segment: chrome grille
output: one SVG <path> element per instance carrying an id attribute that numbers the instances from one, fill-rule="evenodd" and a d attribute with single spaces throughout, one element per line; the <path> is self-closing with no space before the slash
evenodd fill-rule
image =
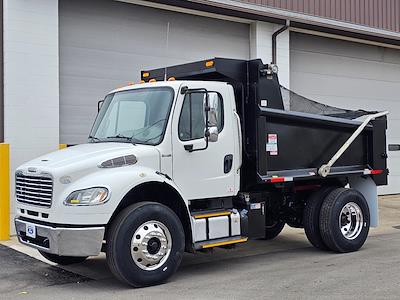
<path id="1" fill-rule="evenodd" d="M 16 173 L 16 190 L 15 192 L 17 201 L 28 204 L 33 205 L 44 207 L 51 207 L 53 190 L 53 181 L 51 176 L 43 174 L 37 175 L 27 175 L 20 173 Z"/>

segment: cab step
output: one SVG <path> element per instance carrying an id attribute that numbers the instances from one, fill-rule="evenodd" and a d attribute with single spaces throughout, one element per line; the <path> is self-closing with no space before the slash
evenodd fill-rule
<path id="1" fill-rule="evenodd" d="M 207 213 L 201 212 L 203 213 L 193 213 L 192 216 L 193 218 L 198 219 L 209 218 L 223 216 L 230 216 L 232 213 L 232 211 L 213 211 L 209 212 L 205 212 Z"/>
<path id="2" fill-rule="evenodd" d="M 235 236 L 233 237 L 210 240 L 202 242 L 199 242 L 195 243 L 195 249 L 198 250 L 205 249 L 230 245 L 247 242 L 248 241 L 248 237 L 239 236 Z"/>

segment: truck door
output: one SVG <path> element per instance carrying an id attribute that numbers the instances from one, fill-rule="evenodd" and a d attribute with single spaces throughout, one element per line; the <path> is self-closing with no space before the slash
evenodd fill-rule
<path id="1" fill-rule="evenodd" d="M 172 126 L 173 172 L 173 179 L 183 194 L 184 198 L 188 200 L 229 196 L 235 194 L 235 169 L 234 162 L 235 148 L 235 131 L 236 125 L 233 112 L 234 108 L 232 104 L 234 100 L 229 92 L 227 83 L 199 82 L 182 85 L 188 87 L 189 91 L 195 89 L 204 89 L 193 93 L 179 94 L 175 108 Z M 209 142 L 207 148 L 204 136 L 205 128 L 205 114 L 203 105 L 207 93 L 211 104 L 215 110 L 217 118 L 216 122 L 219 134 L 217 142 Z"/>

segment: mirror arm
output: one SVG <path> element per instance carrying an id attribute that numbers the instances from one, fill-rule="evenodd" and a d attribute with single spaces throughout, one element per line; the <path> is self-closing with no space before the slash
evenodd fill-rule
<path id="1" fill-rule="evenodd" d="M 208 113 L 207 113 L 206 114 L 206 132 L 205 130 L 206 143 L 205 147 L 197 149 L 193 149 L 193 144 L 184 146 L 185 150 L 189 151 L 191 154 L 191 152 L 202 151 L 207 149 L 209 145 L 209 138 L 210 134 L 209 132 L 208 117 Z M 209 101 L 209 97 L 207 91 L 206 93 L 206 102 L 205 111 L 208 112 L 210 110 Z"/>
<path id="2" fill-rule="evenodd" d="M 99 100 L 98 103 L 97 107 L 98 105 L 98 112 L 99 112 L 101 108 L 103 103 L 104 103 L 104 100 Z"/>
<path id="3" fill-rule="evenodd" d="M 205 147 L 197 149 L 193 149 L 193 144 L 187 145 L 184 146 L 185 150 L 186 150 L 191 153 L 191 152 L 202 151 L 207 149 L 209 144 L 208 139 L 208 138 L 207 136 L 206 143 Z"/>

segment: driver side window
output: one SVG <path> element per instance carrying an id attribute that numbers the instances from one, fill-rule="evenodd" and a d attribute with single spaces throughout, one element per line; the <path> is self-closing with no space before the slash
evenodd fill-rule
<path id="1" fill-rule="evenodd" d="M 204 138 L 205 128 L 205 115 L 203 104 L 206 100 L 205 101 L 206 93 L 190 93 L 185 95 L 185 96 L 179 121 L 178 129 L 179 139 L 182 141 L 186 141 Z M 214 93 L 210 93 L 209 98 L 213 96 L 217 98 L 216 108 L 217 118 L 217 122 L 218 132 L 222 131 L 223 123 L 223 108 L 222 99 L 219 94 Z"/>

